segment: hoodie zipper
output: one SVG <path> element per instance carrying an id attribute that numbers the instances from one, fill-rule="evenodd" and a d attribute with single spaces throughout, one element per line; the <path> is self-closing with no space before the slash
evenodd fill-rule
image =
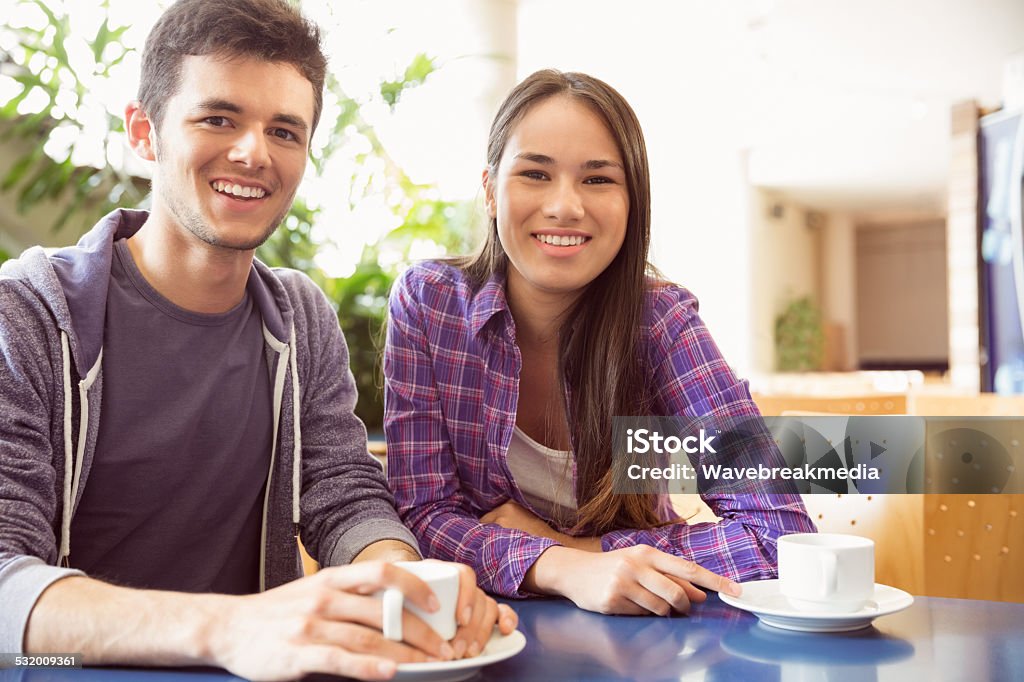
<path id="1" fill-rule="evenodd" d="M 287 344 L 282 344 L 271 336 L 264 327 L 266 339 L 278 353 L 273 400 L 274 407 L 271 455 L 264 497 L 261 529 L 260 548 L 259 581 L 259 591 L 263 593 L 266 589 L 266 556 L 269 504 L 270 495 L 277 452 L 277 446 L 283 400 L 284 382 L 287 371 L 290 348 Z"/>

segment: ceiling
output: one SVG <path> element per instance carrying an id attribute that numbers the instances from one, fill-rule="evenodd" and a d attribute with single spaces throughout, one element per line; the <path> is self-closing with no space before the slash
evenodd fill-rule
<path id="1" fill-rule="evenodd" d="M 1003 67 L 1014 54 L 1024 54 L 1024 0 L 733 0 L 716 3 L 704 0 L 638 1 L 625 6 L 618 0 L 519 0 L 519 75 L 547 65 L 588 70 L 615 84 L 633 104 L 645 126 L 653 156 L 681 137 L 686 141 L 674 155 L 712 154 L 701 146 L 745 149 L 750 180 L 756 186 L 774 189 L 812 208 L 863 213 L 894 211 L 944 213 L 950 150 L 950 116 L 952 104 L 973 98 L 986 108 L 998 108 L 1002 99 Z M 675 126 L 674 137 L 657 130 L 665 121 Z"/>
<path id="2" fill-rule="evenodd" d="M 988 109 L 1001 104 L 1004 65 L 1016 52 L 1024 60 L 1024 0 L 985 0 L 977 2 L 921 0 L 841 2 L 797 1 L 754 4 L 747 30 L 756 45 L 755 67 L 764 77 L 763 97 L 774 102 L 769 116 L 753 137 L 750 172 L 754 184 L 781 189 L 800 202 L 825 209 L 888 210 L 944 210 L 950 156 L 950 111 L 954 103 L 972 98 Z"/>

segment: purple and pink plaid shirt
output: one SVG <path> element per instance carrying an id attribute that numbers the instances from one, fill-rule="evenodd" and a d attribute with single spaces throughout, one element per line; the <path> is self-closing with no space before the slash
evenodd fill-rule
<path id="1" fill-rule="evenodd" d="M 521 363 L 513 319 L 506 302 L 503 278 L 494 277 L 474 292 L 464 274 L 452 265 L 422 262 L 406 271 L 393 287 L 385 358 L 385 428 L 388 452 L 388 477 L 402 519 L 415 535 L 425 556 L 468 564 L 475 569 L 482 589 L 506 597 L 530 596 L 519 588 L 532 563 L 556 541 L 478 521 L 482 515 L 511 499 L 529 509 L 507 466 L 506 457 L 515 423 Z M 696 524 L 676 523 L 648 530 L 617 530 L 601 536 L 604 551 L 644 544 L 694 561 L 712 571 L 742 582 L 776 576 L 776 540 L 783 534 L 816 531 L 798 495 L 738 494 L 705 494 L 704 500 L 722 521 Z M 699 416 L 713 413 L 737 417 L 758 415 L 745 383 L 735 378 L 698 315 L 696 298 L 680 286 L 663 286 L 652 290 L 645 340 L 658 401 L 668 415 Z M 673 517 L 667 496 L 661 496 L 658 508 L 667 520 Z"/>

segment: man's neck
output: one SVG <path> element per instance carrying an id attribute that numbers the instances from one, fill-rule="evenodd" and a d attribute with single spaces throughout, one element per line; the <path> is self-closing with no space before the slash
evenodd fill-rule
<path id="1" fill-rule="evenodd" d="M 228 312 L 242 300 L 255 251 L 242 251 L 213 246 L 204 242 L 171 219 L 162 218 L 154 213 L 126 243 L 138 269 L 149 284 L 172 303 L 186 310 L 208 314 Z"/>

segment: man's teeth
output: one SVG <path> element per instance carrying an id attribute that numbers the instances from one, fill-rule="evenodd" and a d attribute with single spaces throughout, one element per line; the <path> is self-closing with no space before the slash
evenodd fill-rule
<path id="1" fill-rule="evenodd" d="M 586 241 L 586 237 L 580 236 L 563 236 L 539 234 L 534 234 L 534 238 L 546 244 L 558 246 L 576 246 L 581 244 Z"/>
<path id="2" fill-rule="evenodd" d="M 230 194 L 234 196 L 246 198 L 261 198 L 265 196 L 266 192 L 262 188 L 245 186 L 219 181 L 213 181 L 212 185 L 215 190 L 219 192 Z"/>

